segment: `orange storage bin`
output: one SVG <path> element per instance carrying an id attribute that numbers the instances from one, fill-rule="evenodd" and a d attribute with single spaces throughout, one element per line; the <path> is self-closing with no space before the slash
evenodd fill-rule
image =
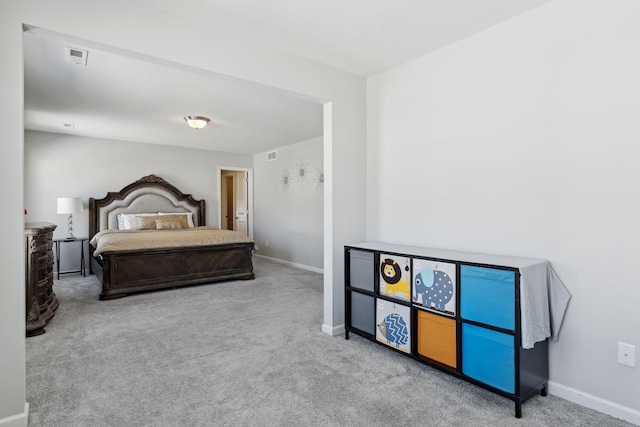
<path id="1" fill-rule="evenodd" d="M 456 339 L 456 320 L 447 318 L 420 310 L 418 311 L 417 346 L 417 350 L 420 355 L 454 368 L 456 368 L 456 356 L 457 352 Z"/>

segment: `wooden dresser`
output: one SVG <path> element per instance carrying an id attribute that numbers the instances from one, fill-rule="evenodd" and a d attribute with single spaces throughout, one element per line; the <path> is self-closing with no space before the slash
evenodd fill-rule
<path id="1" fill-rule="evenodd" d="M 25 273 L 26 311 L 26 336 L 33 336 L 45 333 L 45 325 L 53 316 L 55 311 L 58 307 L 59 303 L 53 291 L 53 232 L 57 226 L 51 223 L 43 222 L 32 222 L 25 224 L 26 249 L 25 258 L 26 269 Z"/>

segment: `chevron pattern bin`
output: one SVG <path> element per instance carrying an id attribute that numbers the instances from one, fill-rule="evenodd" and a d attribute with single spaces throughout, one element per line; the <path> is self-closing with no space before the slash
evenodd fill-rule
<path id="1" fill-rule="evenodd" d="M 376 340 L 390 347 L 406 353 L 411 353 L 411 331 L 410 308 L 405 306 L 381 299 L 377 299 L 376 306 Z"/>

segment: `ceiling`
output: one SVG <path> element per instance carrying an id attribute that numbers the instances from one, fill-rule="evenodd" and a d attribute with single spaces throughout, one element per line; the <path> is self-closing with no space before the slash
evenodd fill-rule
<path id="1" fill-rule="evenodd" d="M 250 39 L 365 77 L 379 73 L 409 60 L 459 40 L 539 6 L 552 0 L 267 0 L 129 0 L 226 31 Z"/>
<path id="2" fill-rule="evenodd" d="M 101 46 L 92 46 L 86 42 L 37 29 L 30 29 L 24 36 L 25 86 L 25 129 L 31 130 L 117 140 L 159 144 L 246 154 L 255 154 L 277 147 L 307 140 L 322 135 L 322 105 L 277 89 L 236 79 L 156 61 L 152 62 Z M 88 50 L 87 65 L 80 65 L 66 61 L 66 46 Z M 212 120 L 205 129 L 195 130 L 187 126 L 184 117 L 190 115 L 206 116 Z"/>
<path id="3" fill-rule="evenodd" d="M 25 34 L 25 129 L 119 140 L 163 144 L 247 154 L 253 154 L 322 135 L 322 107 L 319 102 L 279 90 L 224 76 L 150 59 L 38 29 L 30 29 Z M 296 0 L 127 0 L 157 9 L 189 21 L 213 25 L 219 30 L 259 44 L 270 46 L 365 77 L 373 75 L 468 36 L 550 1 L 546 0 Z M 65 61 L 65 46 L 89 50 L 87 65 L 77 65 Z M 197 131 L 187 127 L 183 119 L 184 115 L 203 115 L 212 119 L 211 126 Z"/>

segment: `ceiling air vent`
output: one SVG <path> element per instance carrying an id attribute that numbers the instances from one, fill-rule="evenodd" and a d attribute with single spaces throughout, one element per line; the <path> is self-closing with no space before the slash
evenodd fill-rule
<path id="1" fill-rule="evenodd" d="M 276 151 L 272 151 L 267 153 L 267 159 L 268 161 L 272 161 L 277 159 L 277 153 Z"/>
<path id="2" fill-rule="evenodd" d="M 65 50 L 65 57 L 66 61 L 72 63 L 82 65 L 86 65 L 87 61 L 88 51 L 70 47 L 66 45 Z"/>

